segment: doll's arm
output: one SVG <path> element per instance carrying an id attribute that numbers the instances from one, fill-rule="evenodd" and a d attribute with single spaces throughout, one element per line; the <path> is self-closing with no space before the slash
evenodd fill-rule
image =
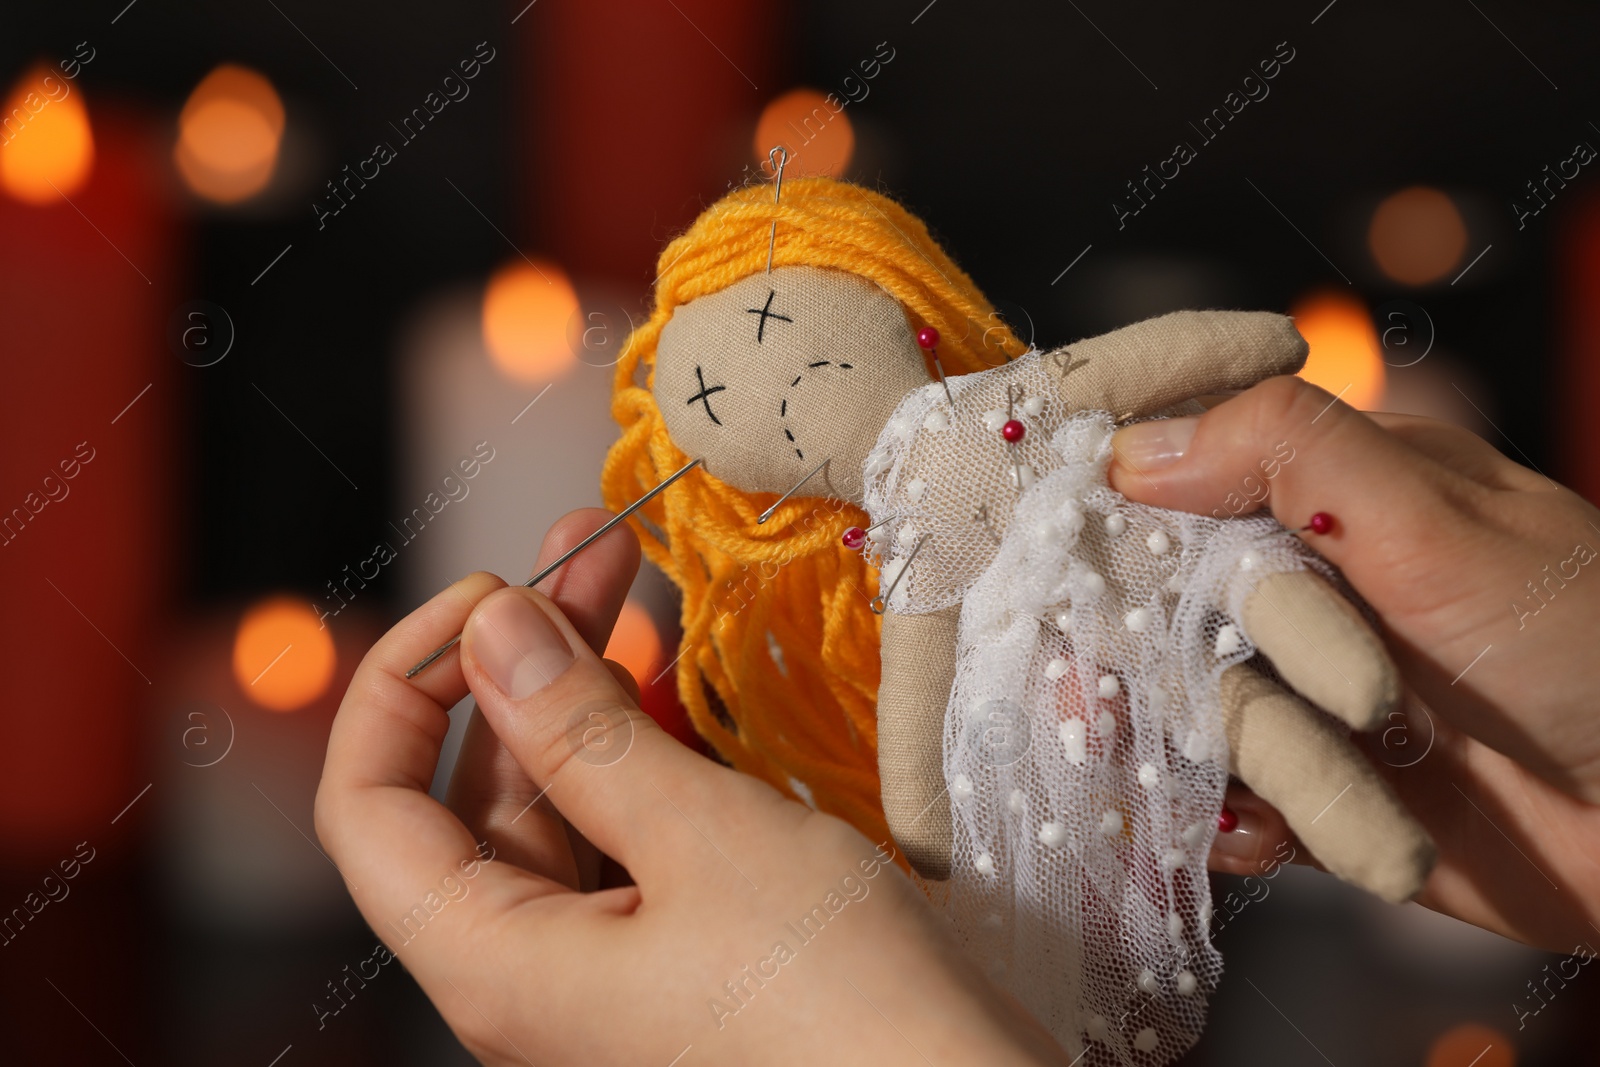
<path id="1" fill-rule="evenodd" d="M 1398 903 L 1417 894 L 1431 869 L 1436 851 L 1429 837 L 1337 725 L 1271 681 L 1242 664 L 1229 668 L 1222 677 L 1222 704 L 1233 773 L 1281 812 L 1290 828 L 1328 871 L 1389 901 Z"/>
<path id="2" fill-rule="evenodd" d="M 945 715 L 955 674 L 959 605 L 936 612 L 916 615 L 884 614 L 881 639 L 882 670 L 878 698 L 878 755 L 884 812 L 895 841 L 912 866 L 927 879 L 945 879 L 949 874 L 952 833 L 950 806 L 944 795 L 943 730 Z"/>
<path id="3" fill-rule="evenodd" d="M 1142 321 L 1046 354 L 1046 369 L 1058 376 L 1058 384 L 1074 410 L 1105 410 L 1118 419 L 1156 413 L 1202 394 L 1247 388 L 1268 377 L 1296 372 L 1302 367 L 1310 349 L 1289 318 L 1269 312 L 1181 311 Z"/>

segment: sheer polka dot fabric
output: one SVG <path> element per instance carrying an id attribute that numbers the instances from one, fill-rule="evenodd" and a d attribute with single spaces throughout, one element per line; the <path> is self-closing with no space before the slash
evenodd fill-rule
<path id="1" fill-rule="evenodd" d="M 870 540 L 890 612 L 914 614 L 961 604 L 957 669 L 944 724 L 944 769 L 954 824 L 951 880 L 936 894 L 972 955 L 1046 1025 L 1081 1064 L 1162 1064 L 1177 1057 L 1197 1040 L 1222 963 L 1208 936 L 1211 906 L 1205 865 L 1227 781 L 1228 757 L 1218 685 L 1221 672 L 1255 654 L 1238 614 L 1252 583 L 1265 574 L 1326 565 L 1270 517 L 1221 520 L 1136 505 L 1107 486 L 1112 414 L 1072 411 L 1071 359 L 1035 351 L 995 370 L 950 379 L 953 408 L 937 383 L 915 391 L 899 406 L 867 462 L 867 507 L 877 524 Z"/>

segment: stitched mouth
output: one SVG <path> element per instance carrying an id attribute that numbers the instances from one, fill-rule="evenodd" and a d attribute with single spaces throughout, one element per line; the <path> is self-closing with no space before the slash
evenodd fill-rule
<path id="1" fill-rule="evenodd" d="M 791 429 L 787 424 L 789 398 L 785 397 L 780 400 L 779 425 L 789 446 L 793 449 L 800 460 L 804 460 L 804 453 Z M 814 371 L 820 368 L 832 366 L 844 370 L 854 370 L 853 364 L 826 360 L 818 360 L 807 365 L 807 371 Z M 790 390 L 795 389 L 807 375 L 804 370 L 794 378 L 790 385 Z"/>

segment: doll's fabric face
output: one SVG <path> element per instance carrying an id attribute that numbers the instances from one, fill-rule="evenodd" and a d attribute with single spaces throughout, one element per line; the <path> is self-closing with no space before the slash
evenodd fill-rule
<path id="1" fill-rule="evenodd" d="M 722 290 L 677 308 L 658 340 L 654 393 L 670 435 L 683 452 L 703 459 L 710 474 L 745 492 L 786 492 L 826 460 L 827 468 L 801 490 L 804 495 L 826 495 L 857 502 L 861 499 L 863 461 L 901 397 L 929 379 L 901 304 L 869 281 L 843 271 L 795 265 L 752 275 Z"/>

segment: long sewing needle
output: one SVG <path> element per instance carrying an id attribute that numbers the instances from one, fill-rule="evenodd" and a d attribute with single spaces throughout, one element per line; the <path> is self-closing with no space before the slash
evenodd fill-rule
<path id="1" fill-rule="evenodd" d="M 808 481 L 823 469 L 830 462 L 826 459 L 801 479 L 798 483 L 785 493 L 757 518 L 758 525 L 767 522 L 777 508 L 791 497 Z"/>
<path id="2" fill-rule="evenodd" d="M 530 588 L 536 585 L 610 530 L 694 468 L 703 462 L 698 458 L 692 460 L 609 520 L 542 570 L 522 584 Z M 458 633 L 455 637 L 429 654 L 406 672 L 406 678 L 410 679 L 425 669 L 460 642 L 462 635 Z"/>

